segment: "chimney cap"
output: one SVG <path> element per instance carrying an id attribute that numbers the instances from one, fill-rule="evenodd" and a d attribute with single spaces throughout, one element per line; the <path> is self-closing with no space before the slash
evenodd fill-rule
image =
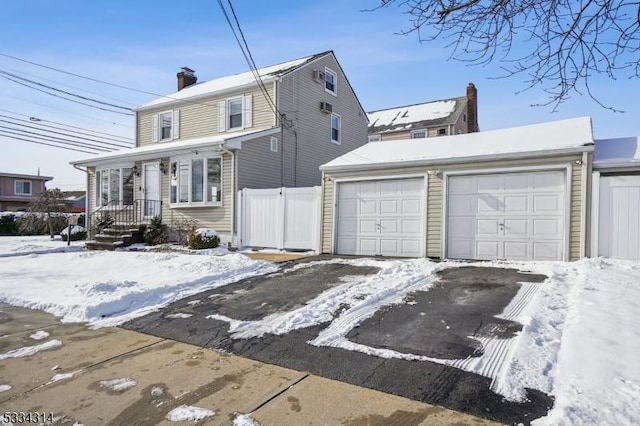
<path id="1" fill-rule="evenodd" d="M 181 71 L 185 73 L 185 74 L 194 75 L 195 71 L 185 66 L 181 68 Z"/>

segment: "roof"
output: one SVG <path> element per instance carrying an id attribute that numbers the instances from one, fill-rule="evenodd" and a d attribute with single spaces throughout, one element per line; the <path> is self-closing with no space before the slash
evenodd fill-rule
<path id="1" fill-rule="evenodd" d="M 590 116 L 498 130 L 422 139 L 413 139 L 377 142 L 370 142 L 321 166 L 321 170 L 330 171 L 401 167 L 413 165 L 455 163 L 483 159 L 488 160 L 557 155 L 566 153 L 590 151 L 594 148 Z"/>
<path id="2" fill-rule="evenodd" d="M 213 136 L 190 139 L 173 142 L 159 143 L 97 155 L 90 158 L 70 162 L 70 164 L 78 166 L 93 166 L 121 161 L 138 161 L 143 160 L 156 159 L 162 156 L 174 155 L 184 151 L 190 151 L 196 149 L 219 148 L 240 148 L 241 142 L 276 133 L 281 128 L 275 127 L 265 130 L 256 130 L 223 134 Z"/>
<path id="3" fill-rule="evenodd" d="M 252 71 L 242 73 L 223 77 L 199 83 L 194 84 L 174 93 L 156 99 L 138 107 L 137 110 L 142 110 L 189 99 L 212 95 L 219 92 L 223 92 L 238 88 L 256 84 L 256 79 Z M 257 71 L 260 76 L 265 83 L 276 79 L 318 58 L 331 53 L 331 51 L 327 51 L 321 53 L 278 64 L 260 68 Z"/>
<path id="4" fill-rule="evenodd" d="M 601 139 L 595 140 L 594 159 L 594 168 L 600 168 L 627 167 L 636 167 L 640 166 L 640 136 L 606 139 Z"/>
<path id="5" fill-rule="evenodd" d="M 405 130 L 418 129 L 435 126 L 452 124 L 460 114 L 461 110 L 465 108 L 467 103 L 467 97 L 459 97 L 454 98 L 404 106 L 375 111 L 367 113 L 369 120 L 369 133 L 382 133 Z"/>
<path id="6" fill-rule="evenodd" d="M 50 176 L 33 175 L 23 174 L 10 173 L 0 172 L 0 177 L 6 177 L 22 179 L 40 180 L 47 181 L 53 180 L 54 178 Z"/>

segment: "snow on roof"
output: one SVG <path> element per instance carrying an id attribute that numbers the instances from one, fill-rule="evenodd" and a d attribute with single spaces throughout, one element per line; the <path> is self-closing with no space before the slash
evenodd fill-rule
<path id="1" fill-rule="evenodd" d="M 322 170 L 360 169 L 392 167 L 402 163 L 406 166 L 406 162 L 423 163 L 434 163 L 455 162 L 483 157 L 493 158 L 500 157 L 504 158 L 525 157 L 533 155 L 542 155 L 544 151 L 553 152 L 588 151 L 586 147 L 593 144 L 591 121 L 590 116 L 498 130 L 422 139 L 415 139 L 375 142 L 368 143 L 321 166 Z"/>
<path id="2" fill-rule="evenodd" d="M 242 73 L 223 77 L 195 84 L 174 93 L 161 97 L 142 105 L 137 108 L 139 110 L 157 106 L 199 96 L 206 95 L 248 85 L 255 84 L 256 80 L 252 71 Z M 258 69 L 257 71 L 264 81 L 269 81 L 303 64 L 324 54 L 322 53 Z"/>
<path id="3" fill-rule="evenodd" d="M 595 141 L 594 158 L 594 165 L 598 166 L 617 165 L 621 166 L 628 165 L 638 165 L 640 162 L 640 137 L 636 136 L 634 137 L 603 139 L 599 139 Z"/>
<path id="4" fill-rule="evenodd" d="M 264 130 L 253 130 L 241 132 L 227 133 L 211 136 L 177 141 L 173 142 L 159 143 L 97 155 L 93 157 L 85 159 L 69 162 L 73 165 L 84 166 L 92 166 L 118 160 L 129 161 L 157 158 L 162 155 L 169 155 L 182 150 L 201 148 L 199 149 L 210 148 L 232 142 L 239 142 L 263 136 L 277 132 L 280 129 L 275 127 Z M 231 148 L 236 148 L 236 146 L 228 146 Z"/>
<path id="5" fill-rule="evenodd" d="M 411 129 L 414 123 L 439 119 L 450 116 L 455 111 L 457 99 L 450 99 L 425 103 L 382 110 L 367 113 L 371 128 L 389 128 L 383 130 L 389 131 L 403 129 Z"/>

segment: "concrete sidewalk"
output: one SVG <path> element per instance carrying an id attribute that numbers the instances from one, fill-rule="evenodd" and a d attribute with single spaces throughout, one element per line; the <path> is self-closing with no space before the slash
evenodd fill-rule
<path id="1" fill-rule="evenodd" d="M 191 345 L 118 328 L 90 329 L 82 325 L 61 323 L 50 314 L 0 304 L 0 386 L 7 385 L 12 388 L 0 392 L 0 411 L 54 413 L 56 424 L 111 425 L 140 425 L 173 424 L 165 418 L 171 410 L 183 405 L 200 407 L 212 411 L 216 414 L 196 424 L 231 425 L 236 413 L 249 414 L 251 418 L 263 425 L 401 425 L 492 424 L 485 420 L 407 399 Z M 136 386 L 118 390 L 107 388 L 101 382 L 116 379 L 132 379 Z M 44 344 L 53 348 L 15 359 L 15 350 Z M 29 337 L 37 331 L 45 331 L 50 335 L 40 340 Z"/>

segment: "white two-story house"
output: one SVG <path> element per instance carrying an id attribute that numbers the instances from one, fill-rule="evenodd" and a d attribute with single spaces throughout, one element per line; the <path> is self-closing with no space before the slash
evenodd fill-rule
<path id="1" fill-rule="evenodd" d="M 333 52 L 329 51 L 280 64 L 258 69 L 259 81 L 251 71 L 198 83 L 194 71 L 184 67 L 178 74 L 178 91 L 136 108 L 136 147 L 73 162 L 76 167 L 87 168 L 88 219 L 102 211 L 110 211 L 122 221 L 145 223 L 155 216 L 161 215 L 164 223 L 170 226 L 177 221 L 186 218 L 197 221 L 198 226 L 213 228 L 221 234 L 223 243 L 232 240 L 235 226 L 236 192 L 243 188 L 299 187 L 321 185 L 319 166 L 367 142 L 367 117 Z"/>

